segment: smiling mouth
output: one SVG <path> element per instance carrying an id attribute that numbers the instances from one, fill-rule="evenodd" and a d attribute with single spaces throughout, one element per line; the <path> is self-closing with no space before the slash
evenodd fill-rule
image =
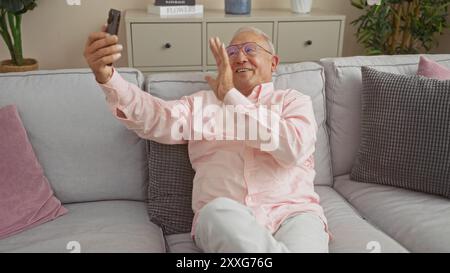
<path id="1" fill-rule="evenodd" d="M 238 73 L 243 73 L 247 72 L 254 71 L 253 69 L 249 68 L 238 68 L 240 69 L 236 69 L 235 72 Z"/>

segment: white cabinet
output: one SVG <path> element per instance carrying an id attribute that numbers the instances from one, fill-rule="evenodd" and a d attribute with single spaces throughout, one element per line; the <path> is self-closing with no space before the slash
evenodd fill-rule
<path id="1" fill-rule="evenodd" d="M 278 42 L 277 51 L 280 57 L 281 62 L 291 62 L 312 61 L 317 60 L 323 57 L 333 57 L 341 55 L 339 46 L 340 38 L 340 31 L 341 25 L 340 21 L 315 21 L 313 22 L 280 22 L 278 25 Z"/>
<path id="2" fill-rule="evenodd" d="M 208 39 L 217 36 L 227 45 L 237 29 L 244 26 L 252 26 L 260 29 L 266 33 L 272 40 L 282 63 L 288 63 L 317 60 L 324 57 L 336 57 L 341 56 L 345 23 L 345 16 L 319 11 L 314 11 L 309 14 L 295 14 L 288 10 L 252 10 L 251 15 L 227 15 L 222 11 L 206 11 L 203 17 L 186 17 L 164 18 L 148 14 L 143 10 L 128 10 L 125 16 L 129 66 L 137 68 L 144 72 L 167 71 L 207 71 L 215 68 L 215 62 L 209 50 Z"/>
<path id="3" fill-rule="evenodd" d="M 201 23 L 174 24 L 164 23 L 144 24 L 133 24 L 131 28 L 133 35 L 132 49 L 133 54 L 133 58 L 132 62 L 135 67 L 152 67 L 165 66 L 169 67 L 186 66 L 201 66 L 202 47 Z"/>

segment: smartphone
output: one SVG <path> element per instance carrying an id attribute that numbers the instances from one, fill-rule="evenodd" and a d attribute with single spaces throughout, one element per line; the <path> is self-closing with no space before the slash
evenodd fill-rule
<path id="1" fill-rule="evenodd" d="M 121 16 L 121 12 L 119 10 L 111 9 L 110 9 L 107 22 L 107 27 L 106 32 L 112 35 L 116 35 L 118 34 Z"/>
<path id="2" fill-rule="evenodd" d="M 117 10 L 113 9 L 110 9 L 107 22 L 107 27 L 106 32 L 112 35 L 116 35 L 118 34 L 121 16 L 121 12 Z M 114 64 L 109 64 L 107 65 L 111 66 Z"/>

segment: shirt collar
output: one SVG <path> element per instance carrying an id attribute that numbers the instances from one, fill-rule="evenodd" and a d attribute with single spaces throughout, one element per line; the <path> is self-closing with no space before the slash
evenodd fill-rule
<path id="1" fill-rule="evenodd" d="M 254 88 L 252 92 L 248 97 L 248 99 L 259 99 L 274 91 L 274 86 L 273 82 L 269 82 L 267 83 L 263 83 L 258 85 Z"/>

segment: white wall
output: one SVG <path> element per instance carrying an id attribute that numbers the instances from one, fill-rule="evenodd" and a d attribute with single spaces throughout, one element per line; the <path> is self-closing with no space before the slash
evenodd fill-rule
<path id="1" fill-rule="evenodd" d="M 129 9 L 144 9 L 148 3 L 152 4 L 153 0 L 81 0 L 82 6 L 68 6 L 65 0 L 38 0 L 38 8 L 24 15 L 23 23 L 24 56 L 39 59 L 41 69 L 77 68 L 86 67 L 82 54 L 86 38 L 90 32 L 98 30 L 105 20 L 109 9 L 114 8 L 122 10 Z M 360 11 L 350 5 L 350 0 L 315 0 L 313 8 L 331 11 L 347 15 L 347 25 L 345 31 L 345 35 L 343 55 L 348 56 L 363 54 L 361 47 L 357 44 L 353 34 L 354 29 L 349 23 L 358 17 Z M 253 0 L 252 9 L 265 8 L 290 8 L 290 0 Z M 207 9 L 224 9 L 224 0 L 197 0 L 198 3 L 204 4 Z M 442 39 L 439 49 L 434 52 L 445 53 L 450 53 L 450 32 Z M 2 40 L 0 46 L 0 60 L 9 59 L 9 54 Z M 122 19 L 122 25 L 120 31 L 120 41 L 126 48 L 125 39 L 124 23 Z M 118 63 L 119 66 L 127 66 L 125 51 L 122 58 Z"/>

